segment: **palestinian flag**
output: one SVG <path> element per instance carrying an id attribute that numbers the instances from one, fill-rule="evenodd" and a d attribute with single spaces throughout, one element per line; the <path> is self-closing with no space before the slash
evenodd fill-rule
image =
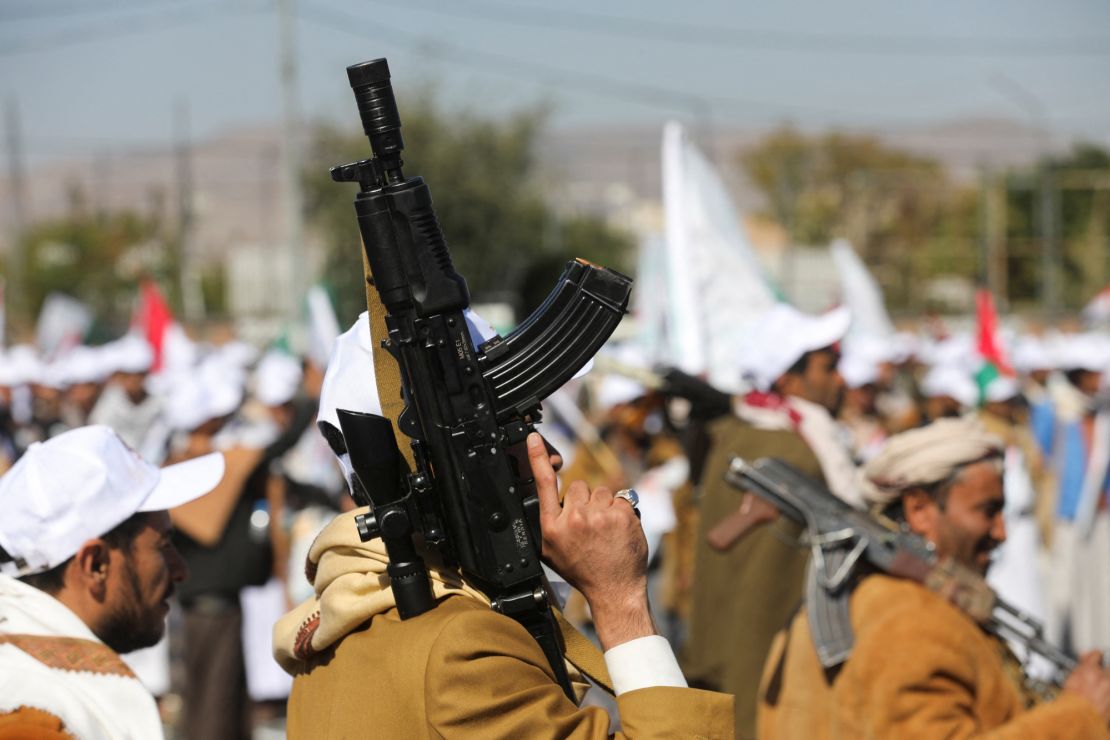
<path id="1" fill-rule="evenodd" d="M 983 363 L 976 373 L 976 380 L 979 387 L 981 401 L 985 396 L 987 385 L 1000 376 L 1014 377 L 1016 374 L 1007 356 L 999 334 L 998 319 L 992 295 L 987 289 L 980 289 L 976 291 L 977 333 L 977 350 Z"/>

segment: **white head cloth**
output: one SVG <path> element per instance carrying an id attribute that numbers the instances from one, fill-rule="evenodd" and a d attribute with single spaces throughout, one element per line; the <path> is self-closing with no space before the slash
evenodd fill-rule
<path id="1" fill-rule="evenodd" d="M 1002 441 L 988 432 L 979 421 L 971 417 L 956 419 L 942 419 L 925 426 L 892 436 L 877 455 L 866 464 L 863 470 L 865 482 L 863 496 L 869 504 L 886 504 L 897 498 L 907 489 L 929 485 L 945 480 L 959 468 L 994 454 L 1001 455 L 1004 449 Z"/>

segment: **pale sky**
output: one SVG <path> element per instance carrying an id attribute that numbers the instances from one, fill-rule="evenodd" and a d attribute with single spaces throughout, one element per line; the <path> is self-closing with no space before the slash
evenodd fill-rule
<path id="1" fill-rule="evenodd" d="M 788 120 L 807 126 L 888 127 L 971 117 L 1009 118 L 1110 144 L 1110 7 L 1106 0 L 1021 0 L 794 2 L 594 0 L 291 0 L 295 5 L 301 115 L 358 123 L 344 69 L 347 64 L 387 56 L 397 89 L 433 83 L 445 99 L 497 114 L 544 101 L 552 105 L 552 125 L 659 124 L 673 117 L 693 122 L 709 114 L 715 127 L 756 127 Z M 201 138 L 235 126 L 277 121 L 282 113 L 278 69 L 278 17 L 272 0 L 0 0 L 0 97 L 18 104 L 28 158 L 35 160 L 144 146 L 161 147 L 174 138 L 174 106 L 187 99 L 193 137 Z"/>

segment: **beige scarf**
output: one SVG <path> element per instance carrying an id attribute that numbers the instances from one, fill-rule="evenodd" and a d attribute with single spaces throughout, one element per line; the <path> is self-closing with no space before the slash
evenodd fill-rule
<path id="1" fill-rule="evenodd" d="M 310 547 L 306 563 L 306 577 L 315 589 L 315 596 L 296 607 L 277 621 L 273 631 L 273 652 L 275 660 L 290 674 L 296 674 L 304 662 L 335 644 L 372 617 L 393 608 L 396 604 L 386 569 L 389 561 L 383 542 L 377 538 L 363 543 L 358 536 L 355 517 L 370 510 L 365 507 L 339 515 L 321 531 Z M 488 608 L 490 601 L 487 596 L 465 583 L 457 573 L 444 567 L 431 552 L 423 552 L 434 594 L 437 600 L 454 594 L 474 599 Z M 579 702 L 589 687 L 578 668 L 568 660 L 566 666 Z M 571 641 L 587 639 L 578 634 L 563 632 L 570 652 Z M 608 681 L 608 674 L 600 668 L 590 674 L 597 680 L 599 670 L 603 689 Z M 589 672 L 591 665 L 582 668 Z M 583 648 L 576 652 L 581 657 Z"/>
<path id="2" fill-rule="evenodd" d="M 304 602 L 277 621 L 273 634 L 273 650 L 276 661 L 288 672 L 294 673 L 303 662 L 331 646 L 372 617 L 393 608 L 396 604 L 386 569 L 389 561 L 383 542 L 379 539 L 361 542 L 354 518 L 369 511 L 365 507 L 338 516 L 320 532 L 310 548 L 306 564 L 306 577 L 315 589 L 315 597 Z M 455 594 L 467 596 L 489 606 L 489 598 L 465 584 L 457 574 L 431 561 L 427 552 L 425 557 L 434 596 L 438 599 Z"/>

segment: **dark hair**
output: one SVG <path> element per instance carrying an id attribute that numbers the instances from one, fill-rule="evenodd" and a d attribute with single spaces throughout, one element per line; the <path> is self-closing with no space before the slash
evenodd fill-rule
<path id="1" fill-rule="evenodd" d="M 147 512 L 138 512 L 127 519 L 100 537 L 110 548 L 124 550 L 129 552 L 133 541 L 147 522 Z M 52 595 L 58 593 L 64 586 L 64 575 L 66 569 L 73 558 L 71 557 L 55 567 L 43 572 L 26 575 L 17 579 L 24 583 Z"/>
<path id="2" fill-rule="evenodd" d="M 1064 375 L 1069 384 L 1078 389 L 1083 378 L 1083 377 L 1089 374 L 1097 374 L 1096 371 L 1092 371 L 1085 368 L 1074 368 L 1064 372 Z"/>
<path id="3" fill-rule="evenodd" d="M 780 377 L 790 374 L 804 375 L 808 368 L 811 358 L 817 354 L 826 353 L 833 355 L 838 361 L 840 353 L 836 345 L 829 345 L 812 350 L 807 351 L 798 358 Z"/>

